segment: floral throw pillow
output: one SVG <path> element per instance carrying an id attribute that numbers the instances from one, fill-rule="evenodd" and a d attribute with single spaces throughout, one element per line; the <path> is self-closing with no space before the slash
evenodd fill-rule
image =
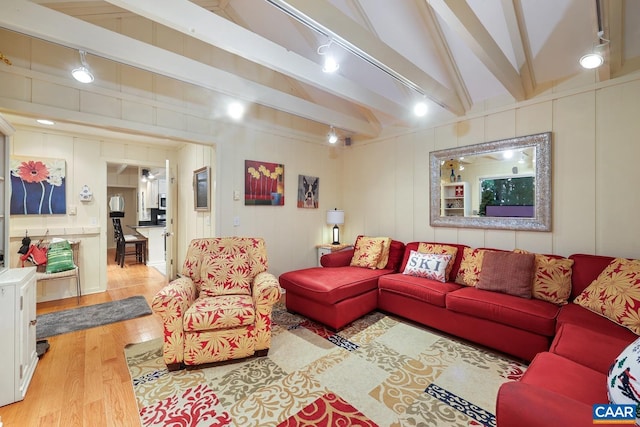
<path id="1" fill-rule="evenodd" d="M 379 269 L 384 269 L 388 262 L 391 243 L 391 237 L 376 237 L 376 239 L 380 239 L 382 243 L 382 252 L 378 261 L 376 268 Z"/>
<path id="2" fill-rule="evenodd" d="M 458 249 L 457 247 L 448 245 L 427 243 L 421 242 L 418 247 L 418 252 L 424 253 L 437 254 L 443 254 L 450 255 L 450 259 L 446 267 L 445 274 L 445 281 L 448 281 L 450 277 L 450 274 L 453 268 L 455 259 Z"/>
<path id="3" fill-rule="evenodd" d="M 533 298 L 550 302 L 559 305 L 563 305 L 567 304 L 571 293 L 571 284 L 573 260 L 565 258 L 556 258 L 541 254 L 535 253 L 535 275 L 533 285 Z M 527 251 L 516 249 L 514 253 L 529 253 Z"/>
<path id="4" fill-rule="evenodd" d="M 410 255 L 405 268 L 402 274 L 431 279 L 441 282 L 446 282 L 446 269 L 451 259 L 451 255 L 441 254 L 437 254 L 421 253 L 417 251 L 411 250 Z"/>
<path id="5" fill-rule="evenodd" d="M 350 263 L 351 266 L 361 267 L 375 269 L 377 268 L 378 262 L 383 251 L 383 244 L 382 240 L 378 238 L 361 237 L 357 239 L 354 249 L 354 253 Z"/>
<path id="6" fill-rule="evenodd" d="M 616 257 L 582 293 L 575 298 L 574 302 L 587 309 L 605 317 L 622 326 L 627 328 L 636 334 L 640 335 L 640 260 L 630 260 Z"/>
<path id="7" fill-rule="evenodd" d="M 456 277 L 455 282 L 456 283 L 467 286 L 474 286 L 478 283 L 484 255 L 489 250 L 469 248 L 464 248 L 461 264 Z"/>

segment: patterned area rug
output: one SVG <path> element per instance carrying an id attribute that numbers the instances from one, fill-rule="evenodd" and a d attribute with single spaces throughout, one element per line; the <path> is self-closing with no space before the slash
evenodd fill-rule
<path id="1" fill-rule="evenodd" d="M 395 317 L 374 312 L 335 333 L 303 317 L 290 314 L 278 303 L 273 314 L 274 324 L 271 349 L 267 357 L 253 358 L 208 368 L 168 372 L 162 360 L 161 339 L 127 346 L 125 351 L 143 426 L 394 426 L 495 426 L 495 398 L 500 384 L 521 378 L 526 366 L 503 356 L 438 334 Z"/>

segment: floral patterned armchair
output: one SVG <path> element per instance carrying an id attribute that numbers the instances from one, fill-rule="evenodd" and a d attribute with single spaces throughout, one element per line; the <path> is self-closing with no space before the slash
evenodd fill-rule
<path id="1" fill-rule="evenodd" d="M 265 356 L 269 350 L 271 338 L 271 314 L 273 306 L 281 297 L 281 289 L 275 276 L 267 271 L 268 266 L 265 243 L 261 238 L 225 237 L 195 239 L 190 243 L 182 270 L 182 276 L 168 284 L 155 295 L 152 305 L 154 312 L 162 317 L 164 329 L 163 358 L 169 370 L 175 370 L 187 366 L 237 359 L 254 355 Z"/>

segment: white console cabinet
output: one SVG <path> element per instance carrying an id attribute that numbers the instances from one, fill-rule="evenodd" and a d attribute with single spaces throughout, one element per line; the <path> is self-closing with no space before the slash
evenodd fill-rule
<path id="1" fill-rule="evenodd" d="M 0 406 L 23 400 L 37 364 L 38 360 L 36 349 L 36 290 L 35 267 L 8 269 L 0 273 L 0 342 L 2 342 L 2 350 L 0 356 Z"/>

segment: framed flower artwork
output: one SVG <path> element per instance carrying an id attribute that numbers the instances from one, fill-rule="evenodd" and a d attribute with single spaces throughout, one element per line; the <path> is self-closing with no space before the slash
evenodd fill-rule
<path id="1" fill-rule="evenodd" d="M 11 174 L 11 190 L 10 215 L 31 215 L 66 214 L 66 165 L 64 159 L 26 158 L 12 157 L 10 161 Z"/>
<path id="2" fill-rule="evenodd" d="M 263 162 L 259 161 L 245 160 L 245 205 L 263 205 L 284 206 L 284 165 L 275 163 Z"/>

